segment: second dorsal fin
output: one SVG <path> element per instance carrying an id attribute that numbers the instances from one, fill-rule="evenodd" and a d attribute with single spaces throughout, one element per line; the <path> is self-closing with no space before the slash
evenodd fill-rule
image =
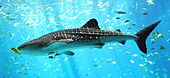
<path id="1" fill-rule="evenodd" d="M 122 30 L 118 29 L 115 31 L 122 32 L 120 31 Z"/>
<path id="2" fill-rule="evenodd" d="M 98 25 L 98 23 L 96 19 L 90 19 L 86 24 L 81 27 L 82 28 L 89 28 L 100 29 Z"/>

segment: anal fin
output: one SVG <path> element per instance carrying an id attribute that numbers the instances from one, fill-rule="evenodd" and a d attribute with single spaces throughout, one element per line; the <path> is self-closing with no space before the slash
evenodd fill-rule
<path id="1" fill-rule="evenodd" d="M 75 53 L 71 51 L 65 51 L 62 53 L 70 56 L 76 55 L 75 54 Z"/>
<path id="2" fill-rule="evenodd" d="M 95 44 L 96 48 L 102 49 L 101 48 L 106 44 L 103 43 L 97 43 Z"/>
<path id="3" fill-rule="evenodd" d="M 122 43 L 120 44 L 124 45 L 126 41 L 121 41 L 118 43 Z"/>

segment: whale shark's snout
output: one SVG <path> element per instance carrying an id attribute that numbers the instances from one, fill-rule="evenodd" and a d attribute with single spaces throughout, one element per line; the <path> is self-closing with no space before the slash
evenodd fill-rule
<path id="1" fill-rule="evenodd" d="M 19 50 L 27 49 L 32 48 L 34 48 L 35 45 L 33 43 L 31 44 L 24 44 L 18 47 Z"/>
<path id="2" fill-rule="evenodd" d="M 33 49 L 35 48 L 37 43 L 25 43 L 18 47 L 19 50 L 22 50 Z"/>
<path id="3" fill-rule="evenodd" d="M 33 40 L 32 40 L 23 44 L 18 47 L 19 50 L 32 49 L 37 49 L 42 47 L 41 44 L 42 46 L 43 42 L 39 40 L 35 39 Z"/>
<path id="4" fill-rule="evenodd" d="M 23 44 L 16 48 L 15 53 L 21 52 L 22 54 L 26 54 L 37 55 L 35 54 L 40 55 L 41 55 L 42 50 L 43 46 L 42 47 L 43 42 L 39 40 L 33 39 L 35 40 L 32 40 Z"/>

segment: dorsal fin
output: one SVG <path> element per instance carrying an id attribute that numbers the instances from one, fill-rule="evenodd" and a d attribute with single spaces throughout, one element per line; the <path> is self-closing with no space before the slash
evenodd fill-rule
<path id="1" fill-rule="evenodd" d="M 82 28 L 91 28 L 100 29 L 98 25 L 98 23 L 96 19 L 90 19 L 86 24 L 81 27 Z"/>
<path id="2" fill-rule="evenodd" d="M 122 30 L 118 29 L 115 31 L 122 32 L 120 31 Z"/>

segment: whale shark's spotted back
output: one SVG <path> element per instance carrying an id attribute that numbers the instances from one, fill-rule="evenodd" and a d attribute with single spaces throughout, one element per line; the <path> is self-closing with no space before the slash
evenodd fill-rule
<path id="1" fill-rule="evenodd" d="M 118 31 L 115 31 L 111 32 L 113 31 L 108 31 L 96 29 L 90 28 L 81 28 L 77 29 L 73 29 L 63 30 L 56 32 L 51 33 L 45 36 L 46 37 L 50 38 L 49 37 L 48 35 L 50 35 L 53 41 L 54 40 L 65 39 L 71 38 L 75 41 L 78 40 L 82 41 L 80 40 L 91 40 L 102 39 L 109 36 L 130 36 L 132 35 L 124 34 Z"/>
<path id="2" fill-rule="evenodd" d="M 43 36 L 34 40 L 32 40 L 18 47 L 20 48 L 31 44 L 32 45 L 38 45 L 40 47 L 45 47 L 49 45 L 54 42 L 58 41 L 62 41 L 62 40 L 66 42 L 67 43 L 74 41 L 89 41 L 98 40 L 102 40 L 109 37 L 116 36 L 120 36 L 135 37 L 135 36 L 130 35 L 122 33 L 118 31 L 107 31 L 98 29 L 90 28 L 80 28 L 76 29 L 72 29 L 62 30 L 55 32 L 50 33 Z"/>

